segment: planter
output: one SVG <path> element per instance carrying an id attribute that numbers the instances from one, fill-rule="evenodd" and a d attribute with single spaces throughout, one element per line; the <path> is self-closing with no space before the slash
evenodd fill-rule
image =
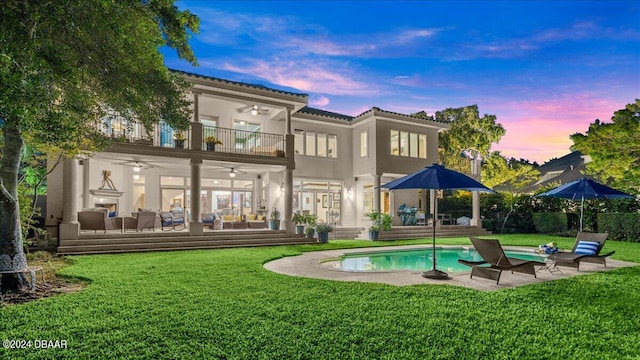
<path id="1" fill-rule="evenodd" d="M 184 148 L 184 146 L 185 140 L 176 140 L 178 139 L 174 140 L 175 149 L 176 148 Z"/>
<path id="2" fill-rule="evenodd" d="M 327 243 L 328 241 L 329 233 L 327 232 L 318 232 L 318 241 L 321 243 Z"/>
<path id="3" fill-rule="evenodd" d="M 296 225 L 296 235 L 304 235 L 304 225 Z"/>
<path id="4" fill-rule="evenodd" d="M 271 230 L 279 230 L 280 228 L 280 220 L 269 220 L 269 226 Z"/>
<path id="5" fill-rule="evenodd" d="M 306 237 L 312 239 L 310 238 L 314 238 L 315 234 L 315 229 L 307 229 L 306 232 Z"/>
<path id="6" fill-rule="evenodd" d="M 369 239 L 372 240 L 378 240 L 379 232 L 380 231 L 377 231 L 369 230 Z"/>
<path id="7" fill-rule="evenodd" d="M 206 143 L 206 150 L 209 151 L 215 151 L 216 144 L 214 143 Z"/>

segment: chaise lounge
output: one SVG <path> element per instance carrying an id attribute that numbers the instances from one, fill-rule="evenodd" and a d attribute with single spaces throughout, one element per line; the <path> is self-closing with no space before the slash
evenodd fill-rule
<path id="1" fill-rule="evenodd" d="M 616 251 L 611 251 L 605 254 L 599 255 L 602 249 L 608 236 L 608 233 L 593 233 L 579 232 L 576 238 L 572 251 L 567 253 L 558 253 L 550 255 L 549 259 L 555 262 L 555 266 L 564 266 L 576 268 L 579 272 L 579 267 L 581 262 L 588 262 L 602 264 L 606 267 L 606 258 L 614 254 Z"/>
<path id="2" fill-rule="evenodd" d="M 502 271 L 507 270 L 529 274 L 536 276 L 535 266 L 545 266 L 545 262 L 518 259 L 507 257 L 501 245 L 497 239 L 482 239 L 474 237 L 470 237 L 471 242 L 480 256 L 482 257 L 483 261 L 471 261 L 458 258 L 458 262 L 472 268 L 470 277 L 477 276 L 493 280 L 495 280 L 498 285 Z"/>

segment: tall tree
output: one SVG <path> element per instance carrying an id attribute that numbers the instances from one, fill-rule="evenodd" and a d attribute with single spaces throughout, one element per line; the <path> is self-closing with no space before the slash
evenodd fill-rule
<path id="1" fill-rule="evenodd" d="M 4 120 L 1 136 L 4 142 L 0 162 L 0 270 L 18 270 L 26 266 L 19 220 L 18 174 L 25 141 L 37 149 L 72 157 L 83 151 L 97 151 L 108 145 L 108 141 L 98 133 L 97 120 L 105 115 L 107 109 L 115 111 L 135 122 L 140 122 L 149 128 L 160 119 L 178 128 L 187 128 L 189 119 L 189 102 L 186 97 L 187 83 L 164 66 L 159 47 L 166 46 L 174 48 L 180 57 L 195 64 L 195 57 L 188 44 L 191 33 L 198 31 L 199 21 L 195 15 L 178 9 L 171 0 L 75 0 L 57 1 L 20 0 L 3 2 L 0 9 L 0 119 Z M 24 285 L 24 276 L 4 276 L 2 284 L 14 288 Z"/>
<path id="2" fill-rule="evenodd" d="M 602 123 L 598 118 L 590 125 L 586 134 L 577 133 L 570 136 L 574 143 L 571 149 L 580 151 L 583 155 L 589 155 L 593 161 L 587 164 L 587 173 L 606 182 L 615 187 L 636 194 L 640 194 L 640 99 L 636 99 L 634 103 L 627 104 L 625 108 L 615 112 L 611 119 L 612 123 Z"/>
<path id="3" fill-rule="evenodd" d="M 440 161 L 449 168 L 459 171 L 469 172 L 469 164 L 468 160 L 462 157 L 461 153 L 466 150 L 472 150 L 476 151 L 483 157 L 488 156 L 492 144 L 498 142 L 506 132 L 503 126 L 497 122 L 496 116 L 486 114 L 481 117 L 480 116 L 477 104 L 459 108 L 449 108 L 435 113 L 435 120 L 449 123 L 450 130 L 440 133 L 439 138 L 440 154 Z M 424 112 L 420 112 L 412 115 L 419 117 L 428 118 Z"/>
<path id="4" fill-rule="evenodd" d="M 499 186 L 499 190 L 506 193 L 505 198 L 509 206 L 509 210 L 503 221 L 501 231 L 502 233 L 509 218 L 514 211 L 514 205 L 518 194 L 521 193 L 521 189 L 540 178 L 540 174 L 535 165 L 523 159 L 518 160 L 514 158 L 507 159 L 500 154 L 500 152 L 491 152 L 490 156 L 483 160 L 482 175 L 484 184 L 491 187 Z"/>

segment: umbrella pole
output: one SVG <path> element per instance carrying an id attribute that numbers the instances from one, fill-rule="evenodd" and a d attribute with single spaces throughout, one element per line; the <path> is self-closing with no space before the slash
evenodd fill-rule
<path id="1" fill-rule="evenodd" d="M 435 244 L 436 232 L 437 214 L 434 210 L 433 229 L 432 246 L 433 266 L 432 270 L 427 271 L 422 273 L 422 277 L 426 278 L 435 279 L 448 279 L 448 274 L 445 272 L 436 269 L 436 246 Z"/>
<path id="2" fill-rule="evenodd" d="M 583 221 L 584 203 L 584 195 L 583 193 L 581 200 L 581 206 L 580 223 L 580 232 L 582 232 L 583 228 Z"/>

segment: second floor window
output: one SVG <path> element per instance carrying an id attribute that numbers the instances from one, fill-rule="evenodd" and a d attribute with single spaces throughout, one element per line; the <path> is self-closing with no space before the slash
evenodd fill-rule
<path id="1" fill-rule="evenodd" d="M 427 135 L 396 130 L 390 130 L 390 154 L 396 156 L 400 156 L 418 158 L 427 158 L 427 150 L 426 146 L 427 142 Z"/>
<path id="2" fill-rule="evenodd" d="M 294 133 L 295 141 L 295 153 L 299 155 L 334 158 L 337 158 L 337 135 L 319 132 L 307 131 L 299 129 L 295 129 Z"/>

